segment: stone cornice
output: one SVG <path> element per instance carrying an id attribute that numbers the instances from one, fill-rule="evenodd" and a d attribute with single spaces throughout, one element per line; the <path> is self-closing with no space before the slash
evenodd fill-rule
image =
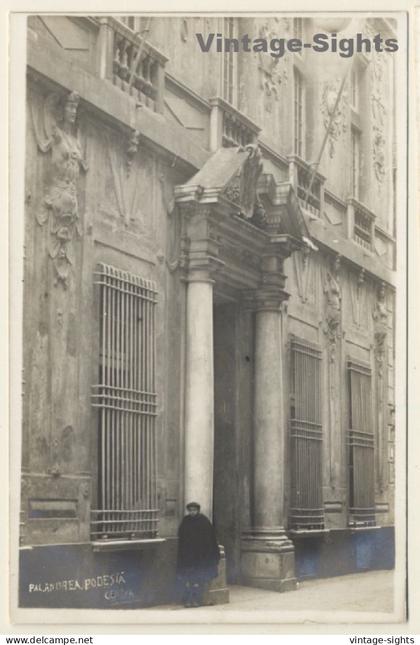
<path id="1" fill-rule="evenodd" d="M 391 286 L 395 287 L 396 275 L 394 271 L 380 263 L 379 259 L 372 254 L 365 252 L 362 248 L 355 244 L 353 240 L 342 237 L 337 237 L 337 233 L 329 229 L 323 220 L 312 220 L 308 225 L 311 235 L 311 237 L 320 248 L 340 254 L 343 262 L 347 262 L 357 269 L 364 268 L 367 276 L 371 276 L 375 280 L 382 280 Z"/>

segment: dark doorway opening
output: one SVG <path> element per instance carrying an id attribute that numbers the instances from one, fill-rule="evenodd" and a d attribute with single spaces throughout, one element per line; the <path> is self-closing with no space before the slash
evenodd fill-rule
<path id="1" fill-rule="evenodd" d="M 238 395 L 236 348 L 237 309 L 235 303 L 221 303 L 214 306 L 213 326 L 214 332 L 214 450 L 213 516 L 219 541 L 225 548 L 228 580 L 231 583 L 237 582 L 239 577 L 240 537 L 240 502 L 238 493 L 239 467 L 237 413 Z"/>

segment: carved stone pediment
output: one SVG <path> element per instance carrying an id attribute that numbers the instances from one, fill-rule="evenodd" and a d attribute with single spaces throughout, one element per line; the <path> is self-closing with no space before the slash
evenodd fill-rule
<path id="1" fill-rule="evenodd" d="M 202 203 L 218 203 L 226 210 L 250 220 L 252 219 L 258 210 L 257 184 L 263 168 L 261 154 L 257 145 L 251 144 L 244 147 L 232 148 L 221 148 L 212 155 L 198 173 L 185 184 L 176 188 L 176 202 L 181 203 L 196 201 Z"/>
<path id="2" fill-rule="evenodd" d="M 291 236 L 298 244 L 304 245 L 311 238 L 296 195 L 290 183 L 286 182 L 277 183 L 271 174 L 263 174 L 263 161 L 259 148 L 255 143 L 244 147 L 232 148 L 220 148 L 210 157 L 201 169 L 185 184 L 175 188 L 175 200 L 180 206 L 190 204 L 192 208 L 202 205 L 213 205 L 219 213 L 226 216 L 237 215 L 270 234 Z"/>

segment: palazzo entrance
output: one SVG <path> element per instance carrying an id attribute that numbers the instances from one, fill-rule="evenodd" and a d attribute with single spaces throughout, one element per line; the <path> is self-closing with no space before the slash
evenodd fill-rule
<path id="1" fill-rule="evenodd" d="M 282 303 L 288 296 L 285 287 L 284 260 L 303 245 L 303 236 L 309 236 L 295 196 L 289 184 L 277 184 L 271 175 L 263 180 L 264 190 L 259 193 L 257 210 L 257 184 L 262 168 L 259 152 L 252 145 L 250 150 L 220 148 L 190 181 L 176 189 L 178 207 L 182 222 L 186 292 L 186 346 L 184 500 L 199 499 L 204 513 L 213 517 L 220 543 L 225 547 L 228 581 L 281 591 L 294 587 L 294 549 L 284 529 L 284 465 L 285 423 L 283 411 L 282 361 Z"/>
<path id="2" fill-rule="evenodd" d="M 243 310 L 237 302 L 220 302 L 216 300 L 213 310 L 214 355 L 214 466 L 213 489 L 213 518 L 220 543 L 224 545 L 226 557 L 228 583 L 240 582 L 240 559 L 241 531 L 250 525 L 250 478 L 252 453 L 251 449 L 252 437 L 252 404 L 253 354 L 252 339 L 253 335 L 252 314 Z"/>

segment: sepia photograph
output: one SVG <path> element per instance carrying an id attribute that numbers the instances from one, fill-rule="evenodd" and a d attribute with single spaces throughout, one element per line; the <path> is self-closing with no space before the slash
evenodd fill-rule
<path id="1" fill-rule="evenodd" d="M 405 621 L 405 366 L 407 178 L 407 17 L 404 12 L 175 14 L 68 14 L 25 14 L 25 122 L 20 122 L 23 190 L 15 222 L 22 216 L 22 248 L 15 249 L 24 277 L 15 296 L 21 303 L 21 365 L 15 364 L 22 412 L 13 456 L 17 475 L 12 504 L 19 538 L 13 541 L 17 617 L 27 610 L 101 610 L 94 620 L 153 622 L 157 610 L 163 622 L 267 622 L 301 622 L 309 615 L 327 623 L 351 615 L 361 622 Z"/>

